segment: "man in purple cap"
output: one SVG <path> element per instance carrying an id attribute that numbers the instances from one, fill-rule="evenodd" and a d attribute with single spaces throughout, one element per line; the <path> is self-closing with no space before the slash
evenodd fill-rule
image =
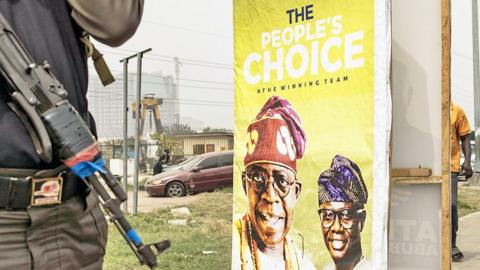
<path id="1" fill-rule="evenodd" d="M 297 178 L 296 160 L 302 158 L 305 147 L 305 134 L 302 128 L 300 119 L 287 100 L 273 95 L 262 108 L 253 122 L 249 125 L 244 163 L 245 169 L 242 180 L 243 187 L 246 193 L 248 205 L 247 213 L 234 224 L 235 228 L 233 232 L 233 250 L 232 269 L 307 269 L 306 265 L 310 265 L 297 250 L 296 246 L 287 235 L 292 224 L 295 205 L 301 190 L 301 184 Z"/>
<path id="2" fill-rule="evenodd" d="M 371 269 L 370 264 L 363 255 L 361 243 L 361 233 L 365 224 L 366 214 L 364 207 L 367 202 L 368 196 L 368 192 L 359 168 L 354 162 L 342 156 L 338 155 L 333 158 L 330 168 L 320 174 L 318 181 L 318 194 L 319 208 L 318 213 L 320 217 L 324 242 L 332 258 L 333 262 L 325 267 L 324 270 L 367 270 Z"/>

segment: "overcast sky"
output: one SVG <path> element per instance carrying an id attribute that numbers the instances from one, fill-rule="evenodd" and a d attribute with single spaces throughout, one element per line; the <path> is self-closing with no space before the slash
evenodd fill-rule
<path id="1" fill-rule="evenodd" d="M 452 101 L 456 103 L 462 107 L 466 113 L 467 117 L 472 128 L 474 127 L 474 104 L 473 65 L 473 48 L 472 25 L 472 5 L 471 1 L 453 1 L 451 6 L 452 20 L 452 43 L 451 52 L 452 56 L 451 69 L 451 83 Z"/>
<path id="2" fill-rule="evenodd" d="M 180 112 L 182 117 L 189 116 L 203 121 L 206 126 L 217 127 L 233 128 L 233 9 L 231 0 L 205 0 L 201 1 L 187 0 L 145 0 L 145 7 L 142 21 L 138 30 L 134 37 L 119 48 L 112 48 L 102 45 L 97 45 L 105 55 L 107 63 L 115 73 L 120 73 L 122 69 L 119 60 L 134 53 L 151 47 L 152 51 L 146 54 L 143 63 L 143 72 L 156 73 L 160 72 L 165 75 L 174 75 L 174 66 L 173 57 L 179 57 L 184 62 L 180 74 L 181 81 L 180 94 Z M 460 28 L 465 29 L 463 24 L 471 28 L 471 12 L 464 13 L 462 9 L 470 10 L 471 6 L 465 8 L 458 3 L 452 6 L 453 17 L 452 80 L 452 95 L 454 100 L 462 106 L 473 123 L 473 82 L 471 75 L 471 36 L 464 42 L 458 33 L 471 33 L 471 31 L 454 31 Z M 136 61 L 132 61 L 129 66 L 129 71 L 136 72 Z M 463 14 L 464 18 L 460 18 L 457 14 Z M 468 63 L 461 63 L 465 58 Z"/>
<path id="3" fill-rule="evenodd" d="M 178 57 L 183 64 L 180 70 L 180 111 L 181 117 L 189 116 L 203 121 L 206 126 L 218 128 L 233 128 L 233 12 L 232 1 L 218 0 L 206 0 L 202 1 L 186 0 L 145 0 L 145 5 L 142 21 L 137 32 L 134 37 L 118 48 L 111 48 L 104 45 L 97 45 L 103 54 L 113 73 L 121 73 L 122 65 L 118 60 L 148 48 L 152 48 L 151 52 L 145 54 L 143 61 L 143 73 L 161 73 L 165 75 L 174 75 L 175 71 L 174 57 Z M 135 60 L 129 63 L 129 72 L 136 72 L 137 64 Z"/>

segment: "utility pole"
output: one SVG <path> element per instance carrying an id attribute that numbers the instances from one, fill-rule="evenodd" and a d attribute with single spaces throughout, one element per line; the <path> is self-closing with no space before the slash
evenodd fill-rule
<path id="1" fill-rule="evenodd" d="M 123 205 L 124 212 L 128 212 L 128 154 L 128 114 L 128 61 L 132 56 L 120 60 L 122 61 L 119 62 L 123 62 L 123 78 L 124 94 L 123 99 L 124 97 L 123 108 L 124 109 L 123 116 L 123 176 L 124 188 L 126 195 L 127 201 L 126 199 Z"/>
<path id="2" fill-rule="evenodd" d="M 472 0 L 472 26 L 473 48 L 473 80 L 474 94 L 475 126 L 474 130 L 475 130 L 475 168 L 476 171 L 480 170 L 480 80 L 479 51 L 478 16 L 478 0 Z"/>
<path id="3" fill-rule="evenodd" d="M 181 114 L 177 113 L 175 115 L 175 125 L 178 127 L 180 124 L 180 115 Z"/>
<path id="4" fill-rule="evenodd" d="M 174 114 L 180 114 L 179 105 L 179 94 L 180 86 L 179 88 L 180 82 L 180 67 L 182 64 L 179 59 L 178 57 L 174 57 L 175 65 L 175 97 L 174 110 Z"/>
<path id="5" fill-rule="evenodd" d="M 137 83 L 136 104 L 136 108 L 137 116 L 135 120 L 135 152 L 134 175 L 133 209 L 133 213 L 137 215 L 138 205 L 138 184 L 139 150 L 139 145 L 140 141 L 139 130 L 140 123 L 139 119 L 141 90 L 141 83 L 142 61 L 143 54 L 153 50 L 150 48 L 132 55 L 121 60 L 120 62 L 123 62 L 124 82 L 124 113 L 123 117 L 124 119 L 123 150 L 124 153 L 123 158 L 123 162 L 124 184 L 125 191 L 128 195 L 128 169 L 127 165 L 128 159 L 128 127 L 127 123 L 128 115 L 127 117 L 128 109 L 128 60 L 137 57 Z M 124 204 L 124 210 L 128 212 L 127 200 Z"/>

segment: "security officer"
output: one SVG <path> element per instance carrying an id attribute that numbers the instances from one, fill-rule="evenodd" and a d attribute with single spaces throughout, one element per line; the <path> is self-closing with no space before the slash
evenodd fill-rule
<path id="1" fill-rule="evenodd" d="M 36 153 L 34 145 L 25 124 L 9 104 L 8 83 L 0 77 L 0 269 L 101 269 L 105 252 L 107 233 L 107 225 L 104 217 L 98 206 L 98 200 L 86 188 L 82 181 L 67 171 L 57 169 L 61 163 L 57 159 L 48 164 L 42 161 Z M 0 11 L 10 24 L 36 63 L 48 62 L 53 73 L 68 91 L 68 99 L 84 119 L 95 135 L 95 126 L 92 118 L 88 111 L 86 96 L 88 82 L 87 59 L 80 36 L 84 30 L 99 41 L 111 46 L 118 46 L 133 35 L 140 21 L 143 9 L 143 0 L 35 0 L 23 0 L 11 1 L 1 0 Z"/>

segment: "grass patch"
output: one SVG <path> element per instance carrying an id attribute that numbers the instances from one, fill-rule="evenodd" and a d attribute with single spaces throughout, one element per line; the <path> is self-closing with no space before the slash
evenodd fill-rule
<path id="1" fill-rule="evenodd" d="M 225 186 L 227 187 L 222 187 L 215 190 L 217 192 L 222 193 L 226 193 L 230 195 L 231 196 L 233 196 L 233 186 Z M 230 204 L 232 201 L 233 200 L 230 200 Z M 232 210 L 231 206 L 230 209 L 231 210 Z"/>
<path id="2" fill-rule="evenodd" d="M 460 186 L 458 192 L 458 205 L 459 217 L 461 217 L 477 211 L 480 211 L 480 190 L 478 187 Z"/>
<path id="3" fill-rule="evenodd" d="M 170 208 L 158 210 L 149 214 L 140 213 L 135 216 L 131 215 L 127 217 L 132 225 L 139 233 L 144 243 L 149 243 L 169 238 L 173 245 L 157 258 L 158 269 L 189 269 L 230 269 L 231 235 L 232 188 L 225 188 L 214 192 L 208 193 L 193 205 L 186 206 L 192 214 L 188 217 L 188 226 L 177 226 L 168 224 L 168 220 L 176 219 L 170 212 Z M 107 252 L 103 269 L 147 269 L 147 266 L 140 266 L 137 259 L 113 225 L 110 225 Z M 214 254 L 204 255 L 201 251 L 214 251 Z"/>

